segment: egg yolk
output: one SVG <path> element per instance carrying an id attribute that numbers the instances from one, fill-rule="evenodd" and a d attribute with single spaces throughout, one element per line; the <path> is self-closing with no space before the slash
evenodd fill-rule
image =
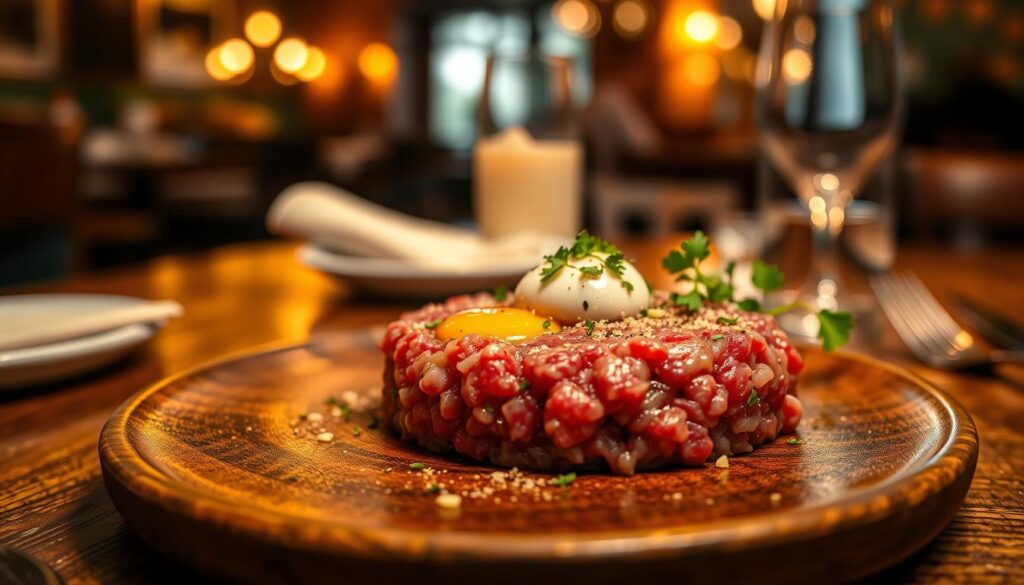
<path id="1" fill-rule="evenodd" d="M 477 334 L 482 336 L 498 338 L 510 342 L 526 341 L 542 334 L 560 331 L 560 326 L 554 320 L 539 316 L 528 310 L 516 308 L 477 308 L 454 313 L 440 323 L 435 329 L 435 333 L 439 339 L 446 341 L 463 337 L 469 334 Z"/>

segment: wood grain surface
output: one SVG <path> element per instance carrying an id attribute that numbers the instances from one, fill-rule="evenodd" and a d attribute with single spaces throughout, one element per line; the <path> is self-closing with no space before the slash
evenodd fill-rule
<path id="1" fill-rule="evenodd" d="M 310 344 L 251 353 L 171 378 L 134 397 L 114 414 L 101 435 L 100 457 L 108 490 L 131 527 L 156 548 L 211 575 L 269 583 L 317 582 L 334 573 L 369 583 L 429 574 L 431 583 L 479 576 L 491 582 L 552 581 L 552 565 L 590 582 L 617 583 L 640 571 L 674 576 L 689 583 L 753 579 L 766 583 L 860 578 L 910 555 L 938 533 L 955 513 L 967 491 L 977 458 L 977 434 L 964 409 L 924 382 L 878 362 L 810 349 L 800 386 L 805 412 L 798 445 L 784 438 L 747 456 L 732 458 L 728 470 L 711 464 L 621 477 L 598 473 L 580 476 L 570 486 L 550 485 L 553 475 L 525 472 L 508 474 L 467 460 L 422 452 L 376 426 L 383 360 L 369 331 L 318 336 Z M 438 492 L 461 496 L 460 507 L 438 506 Z"/>
<path id="2" fill-rule="evenodd" d="M 3 292 L 88 292 L 125 294 L 151 298 L 173 298 L 185 305 L 186 317 L 172 323 L 141 355 L 94 375 L 37 390 L 0 397 L 0 540 L 30 552 L 52 566 L 69 583 L 175 583 L 203 581 L 185 567 L 154 552 L 127 528 L 102 485 L 97 448 L 100 428 L 117 406 L 137 390 L 173 373 L 258 344 L 304 340 L 309 334 L 359 328 L 389 320 L 405 307 L 378 304 L 357 298 L 344 286 L 295 265 L 293 244 L 261 243 L 222 248 L 203 254 L 163 258 L 134 268 L 81 276 L 64 282 Z M 917 365 L 889 328 L 882 325 L 879 335 L 857 349 L 905 364 L 963 404 L 975 420 L 982 441 L 977 470 L 966 501 L 951 523 L 929 546 L 880 576 L 885 580 L 913 583 L 977 582 L 982 583 L 1024 583 L 1024 424 L 1024 370 L 1006 367 L 994 373 L 944 373 Z M 942 248 L 901 248 L 898 267 L 914 270 L 943 302 L 959 293 L 989 304 L 1024 321 L 1024 251 L 952 253 Z M 653 266 L 670 242 L 628 245 L 630 253 Z"/>

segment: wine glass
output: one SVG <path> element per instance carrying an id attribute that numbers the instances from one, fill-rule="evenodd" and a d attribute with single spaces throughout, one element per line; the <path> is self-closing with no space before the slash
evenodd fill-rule
<path id="1" fill-rule="evenodd" d="M 901 116 L 900 40 L 892 0 L 777 0 L 774 18 L 766 24 L 757 67 L 757 98 L 759 141 L 764 154 L 800 199 L 811 220 L 813 245 L 808 279 L 795 297 L 810 309 L 863 310 L 841 285 L 838 273 L 838 238 L 844 226 L 847 209 L 882 160 L 894 147 Z M 816 335 L 817 321 L 796 315 L 788 328 L 809 336 Z"/>
<path id="2" fill-rule="evenodd" d="M 475 215 L 483 233 L 488 236 L 503 236 L 526 232 L 533 232 L 572 238 L 579 230 L 582 222 L 582 186 L 583 152 L 579 138 L 579 112 L 575 102 L 571 59 L 546 55 L 532 51 L 519 54 L 494 54 L 488 60 L 484 85 L 479 108 L 479 137 L 474 147 L 474 199 Z"/>

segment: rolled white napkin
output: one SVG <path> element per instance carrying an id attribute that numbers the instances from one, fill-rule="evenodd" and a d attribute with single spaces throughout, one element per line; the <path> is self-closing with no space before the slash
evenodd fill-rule
<path id="1" fill-rule="evenodd" d="M 99 310 L 83 315 L 59 319 L 41 320 L 36 316 L 21 323 L 15 322 L 17 318 L 6 323 L 0 330 L 0 351 L 19 349 L 74 339 L 138 323 L 155 323 L 182 316 L 183 312 L 182 306 L 173 301 L 153 301 L 133 305 Z"/>
<path id="2" fill-rule="evenodd" d="M 333 185 L 317 182 L 303 182 L 289 187 L 278 196 L 268 212 L 267 225 L 272 233 L 304 238 L 337 252 L 355 256 L 410 260 L 423 267 L 469 271 L 498 262 L 520 263 L 533 261 L 557 247 L 565 239 L 532 232 L 521 233 L 501 238 L 489 239 L 475 232 L 409 216 L 367 201 Z"/>

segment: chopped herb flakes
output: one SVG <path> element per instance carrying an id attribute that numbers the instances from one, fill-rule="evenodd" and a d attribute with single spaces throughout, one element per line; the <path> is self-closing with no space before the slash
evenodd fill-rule
<path id="1" fill-rule="evenodd" d="M 351 431 L 353 435 L 353 436 L 358 437 L 363 433 L 359 427 L 353 427 Z"/>
<path id="2" fill-rule="evenodd" d="M 424 324 L 425 329 L 434 329 L 440 325 L 443 321 L 443 319 L 437 319 L 432 321 L 431 321 Z"/>
<path id="3" fill-rule="evenodd" d="M 550 320 L 545 320 L 542 324 L 542 328 L 546 330 L 551 328 L 552 323 Z"/>
<path id="4" fill-rule="evenodd" d="M 725 338 L 725 334 L 715 334 L 711 336 L 711 340 L 716 341 L 721 340 Z"/>
<path id="5" fill-rule="evenodd" d="M 328 406 L 335 406 L 339 404 L 339 402 L 337 398 L 333 396 L 331 396 L 326 399 L 325 398 L 324 404 Z"/>
<path id="6" fill-rule="evenodd" d="M 495 287 L 492 293 L 492 295 L 497 302 L 502 302 L 506 299 L 509 292 L 508 286 L 504 285 L 500 285 Z"/>
<path id="7" fill-rule="evenodd" d="M 790 445 L 798 445 L 802 444 L 802 440 L 794 437 L 787 440 L 787 444 Z"/>
<path id="8" fill-rule="evenodd" d="M 530 381 L 524 378 L 519 379 L 519 390 L 522 391 L 528 390 L 531 386 Z"/>
<path id="9" fill-rule="evenodd" d="M 576 479 L 576 473 L 571 472 L 566 474 L 560 475 L 550 482 L 551 484 L 559 487 L 567 487 L 571 485 Z"/>
<path id="10" fill-rule="evenodd" d="M 738 321 L 738 318 L 730 318 L 723 316 L 719 316 L 716 322 L 722 325 L 736 325 Z"/>
<path id="11" fill-rule="evenodd" d="M 441 490 L 440 486 L 436 483 L 431 482 L 426 486 L 425 491 L 430 494 L 435 494 L 440 492 Z"/>
<path id="12" fill-rule="evenodd" d="M 555 277 L 565 268 L 576 270 L 584 278 L 594 278 L 602 275 L 606 271 L 618 277 L 624 289 L 631 293 L 634 289 L 632 284 L 622 279 L 625 269 L 623 254 L 613 245 L 606 241 L 590 234 L 584 229 L 577 235 L 572 247 L 561 247 L 553 254 L 544 257 L 545 264 L 540 273 L 542 283 L 547 282 Z M 572 259 L 594 258 L 598 261 L 598 265 L 575 266 L 571 262 Z"/>
<path id="13" fill-rule="evenodd" d="M 422 470 L 426 468 L 425 464 L 421 462 L 414 462 L 409 464 L 409 469 L 413 471 L 418 471 Z"/>
<path id="14" fill-rule="evenodd" d="M 759 396 L 756 391 L 751 391 L 747 401 L 747 406 L 756 406 L 760 404 L 760 400 Z"/>
<path id="15" fill-rule="evenodd" d="M 595 328 L 595 322 L 590 319 L 585 320 L 583 325 L 587 332 L 587 336 L 592 336 Z"/>

